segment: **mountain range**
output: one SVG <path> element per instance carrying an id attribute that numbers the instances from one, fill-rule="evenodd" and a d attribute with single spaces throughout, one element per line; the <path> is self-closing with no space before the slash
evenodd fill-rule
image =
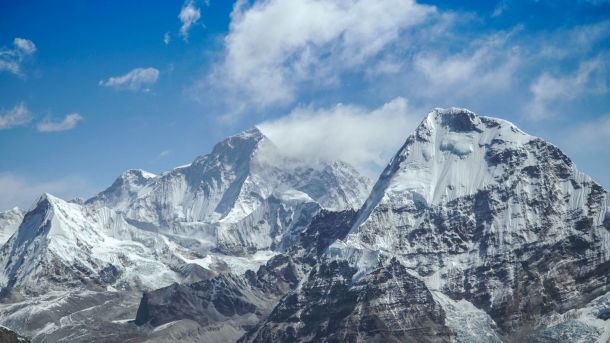
<path id="1" fill-rule="evenodd" d="M 45 193 L 29 211 L 13 209 L 0 214 L 0 323 L 35 342 L 363 342 L 607 342 L 610 338 L 610 194 L 584 173 L 554 145 L 524 132 L 508 121 L 477 115 L 463 108 L 437 109 L 428 114 L 387 165 L 375 183 L 343 161 L 307 161 L 285 154 L 256 127 L 219 142 L 209 154 L 197 158 L 190 164 L 157 175 L 141 170 L 127 170 L 108 188 L 86 201 L 66 201 Z"/>

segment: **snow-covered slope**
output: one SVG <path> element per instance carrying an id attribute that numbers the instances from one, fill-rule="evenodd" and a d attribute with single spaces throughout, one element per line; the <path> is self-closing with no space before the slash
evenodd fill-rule
<path id="1" fill-rule="evenodd" d="M 20 208 L 15 207 L 15 208 L 2 212 L 0 212 L 0 245 L 4 244 L 17 230 L 23 218 L 23 213 Z"/>
<path id="2" fill-rule="evenodd" d="M 0 249 L 0 286 L 5 293 L 16 290 L 28 293 L 42 293 L 49 289 L 80 288 L 100 290 L 109 289 L 154 289 L 182 280 L 198 281 L 197 275 L 230 271 L 240 274 L 249 269 L 255 269 L 277 253 L 286 248 L 322 208 L 334 209 L 357 208 L 362 204 L 371 183 L 345 163 L 337 162 L 308 166 L 280 155 L 275 147 L 258 129 L 252 129 L 219 142 L 210 154 L 199 157 L 189 165 L 158 175 L 139 170 L 127 170 L 107 189 L 85 203 L 67 202 L 48 194 L 43 195 L 33 209 L 21 221 L 19 212 L 11 213 L 11 226 L 2 227 L 6 231 L 14 230 L 16 221 L 21 222 L 15 235 Z"/>
<path id="3" fill-rule="evenodd" d="M 553 243 L 575 234 L 584 226 L 599 234 L 602 244 L 608 243 L 603 227 L 609 201 L 608 193 L 589 177 L 576 169 L 575 165 L 556 147 L 538 138 L 526 134 L 507 121 L 486 117 L 480 117 L 469 111 L 454 108 L 447 110 L 436 110 L 428 115 L 395 156 L 378 180 L 345 241 L 334 245 L 339 249 L 343 243 L 353 247 L 404 254 L 443 253 L 464 253 L 484 248 L 493 254 L 508 253 L 516 247 L 540 243 Z M 463 227 L 438 227 L 440 220 L 451 221 L 464 220 Z M 414 266 L 421 262 L 411 261 Z M 586 222 L 576 223 L 584 218 Z"/>
<path id="4" fill-rule="evenodd" d="M 281 249 L 292 234 L 305 227 L 309 219 L 322 208 L 340 210 L 360 207 L 370 188 L 370 181 L 350 166 L 338 161 L 330 163 L 322 162 L 310 166 L 281 155 L 271 141 L 255 128 L 225 139 L 216 145 L 210 154 L 199 157 L 190 164 L 157 176 L 138 170 L 127 171 L 105 191 L 88 200 L 87 204 L 98 208 L 108 207 L 123 213 L 135 225 L 174 235 L 198 239 L 201 246 L 232 254 L 243 254 L 259 250 Z"/>
<path id="5" fill-rule="evenodd" d="M 4 292 L 17 290 L 33 294 L 40 294 L 50 290 L 62 290 L 78 287 L 97 290 L 139 288 L 150 289 L 164 286 L 180 280 L 180 275 L 169 266 L 181 262 L 171 251 L 166 239 L 158 235 L 134 227 L 127 223 L 122 216 L 107 208 L 96 209 L 66 202 L 49 194 L 44 194 L 34 208 L 26 214 L 17 232 L 0 250 L 0 261 L 2 269 L 0 284 Z"/>

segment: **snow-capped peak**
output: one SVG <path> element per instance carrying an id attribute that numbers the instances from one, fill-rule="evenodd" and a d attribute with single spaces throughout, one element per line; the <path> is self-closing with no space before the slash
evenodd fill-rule
<path id="1" fill-rule="evenodd" d="M 45 192 L 39 199 L 35 207 L 26 213 L 18 230 L 0 250 L 0 290 L 5 291 L 14 287 L 22 289 L 26 292 L 39 293 L 54 289 L 64 289 L 72 287 L 89 287 L 97 289 L 105 289 L 107 284 L 123 288 L 140 287 L 145 289 L 167 285 L 179 280 L 179 276 L 164 262 L 173 258 L 164 238 L 134 227 L 126 221 L 122 215 L 108 208 L 95 208 L 65 201 Z"/>
<path id="2" fill-rule="evenodd" d="M 384 199 L 401 203 L 408 201 L 425 205 L 451 201 L 456 198 L 474 193 L 492 183 L 497 176 L 503 173 L 506 165 L 497 159 L 509 158 L 511 154 L 526 154 L 524 145 L 536 138 L 525 133 L 508 121 L 489 117 L 478 116 L 469 110 L 458 108 L 436 109 L 427 115 L 384 170 L 367 201 L 357 225 L 366 219 L 371 210 Z"/>
<path id="3" fill-rule="evenodd" d="M 225 138 L 214 146 L 210 154 L 198 157 L 191 165 L 201 164 L 208 160 L 211 157 L 215 157 L 221 161 L 226 162 L 233 162 L 242 159 L 249 159 L 261 140 L 267 140 L 267 139 L 258 128 L 253 128 L 235 135 Z"/>
<path id="4" fill-rule="evenodd" d="M 336 242 L 328 251 L 332 254 L 343 256 L 351 254 L 378 256 L 379 250 L 390 254 L 441 253 L 454 253 L 491 245 L 495 251 L 509 251 L 515 247 L 543 240 L 548 243 L 570 234 L 583 224 L 574 224 L 574 212 L 589 216 L 592 227 L 604 225 L 609 198 L 605 190 L 576 168 L 572 161 L 556 147 L 539 138 L 526 134 L 510 122 L 494 118 L 478 116 L 468 110 L 452 108 L 447 110 L 437 109 L 429 113 L 393 158 L 381 175 L 364 205 L 345 240 Z M 477 232 L 473 227 L 484 232 L 470 238 L 470 232 Z M 377 263 L 364 259 L 358 263 Z M 446 226 L 435 226 L 441 222 Z"/>

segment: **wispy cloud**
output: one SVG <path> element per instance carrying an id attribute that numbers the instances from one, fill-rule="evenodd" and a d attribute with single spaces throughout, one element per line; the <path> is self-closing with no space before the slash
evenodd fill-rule
<path id="1" fill-rule="evenodd" d="M 414 88 L 417 95 L 435 98 L 449 96 L 456 98 L 462 98 L 496 90 L 507 90 L 512 86 L 514 74 L 520 62 L 520 57 L 515 53 L 508 53 L 504 50 L 506 38 L 510 33 L 495 34 L 472 42 L 461 51 L 449 53 L 432 49 L 420 51 L 416 54 L 412 64 L 412 71 L 422 76 L 425 87 Z"/>
<path id="2" fill-rule="evenodd" d="M 167 33 L 164 33 L 163 38 L 163 42 L 166 46 L 167 45 L 171 42 L 171 37 L 169 32 L 165 32 Z"/>
<path id="3" fill-rule="evenodd" d="M 602 63 L 600 59 L 595 59 L 581 63 L 578 69 L 575 73 L 567 75 L 555 76 L 547 72 L 540 74 L 530 86 L 530 90 L 532 97 L 526 108 L 529 118 L 535 120 L 540 120 L 555 116 L 557 107 L 552 106 L 569 101 L 579 96 L 584 92 L 588 91 L 592 92 L 596 91 L 605 93 L 606 89 L 605 83 L 598 84 L 597 87 L 587 87 L 591 80 L 594 73 L 601 67 Z"/>
<path id="4" fill-rule="evenodd" d="M 67 115 L 66 115 L 64 119 L 60 121 L 53 121 L 49 120 L 41 122 L 37 124 L 37 130 L 40 132 L 54 132 L 71 130 L 75 128 L 78 122 L 83 120 L 83 117 L 77 113 L 72 113 Z"/>
<path id="5" fill-rule="evenodd" d="M 25 77 L 22 67 L 23 62 L 35 53 L 37 49 L 34 43 L 28 39 L 20 38 L 15 38 L 13 42 L 13 48 L 8 48 L 4 47 L 0 49 L 0 71 L 6 71 L 21 77 Z"/>
<path id="6" fill-rule="evenodd" d="M 108 79 L 99 81 L 99 86 L 109 87 L 117 89 L 125 89 L 135 91 L 143 90 L 144 91 L 149 91 L 151 86 L 155 84 L 159 77 L 159 70 L 155 68 L 150 67 L 148 68 L 136 68 L 123 75 L 108 78 Z"/>
<path id="7" fill-rule="evenodd" d="M 201 15 L 200 9 L 196 5 L 195 0 L 187 0 L 184 4 L 178 16 L 182 24 L 180 28 L 180 34 L 185 41 L 188 41 L 189 35 L 189 31 L 194 24 L 200 19 Z"/>
<path id="8" fill-rule="evenodd" d="M 0 130 L 7 129 L 28 124 L 32 118 L 31 113 L 23 102 L 10 109 L 5 111 L 0 111 Z"/>
<path id="9" fill-rule="evenodd" d="M 70 176 L 58 179 L 41 181 L 28 178 L 13 172 L 0 172 L 0 210 L 8 209 L 17 206 L 28 209 L 44 192 L 50 193 L 65 199 L 70 199 L 77 196 L 88 196 L 92 194 L 94 190 L 91 184 L 85 179 L 79 176 Z"/>
<path id="10" fill-rule="evenodd" d="M 375 109 L 369 109 L 359 106 L 339 104 L 329 108 L 300 107 L 292 111 L 288 116 L 275 120 L 262 123 L 258 125 L 262 132 L 272 140 L 284 154 L 304 160 L 342 160 L 355 166 L 371 176 L 375 175 L 388 161 L 420 121 L 420 115 L 411 115 L 405 99 L 399 97 Z"/>
<path id="11" fill-rule="evenodd" d="M 508 3 L 505 1 L 507 0 L 500 0 L 496 5 L 493 12 L 492 13 L 492 17 L 497 17 L 503 14 L 508 8 Z"/>

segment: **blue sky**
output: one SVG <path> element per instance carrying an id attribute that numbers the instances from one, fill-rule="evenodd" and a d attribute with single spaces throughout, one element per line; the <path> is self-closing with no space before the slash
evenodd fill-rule
<path id="1" fill-rule="evenodd" d="M 30 1 L 0 2 L 0 209 L 16 206 L 28 207 L 40 193 L 47 191 L 63 197 L 89 196 L 107 186 L 125 169 L 139 168 L 158 173 L 189 162 L 224 137 L 256 125 L 290 153 L 313 158 L 343 158 L 371 176 L 383 166 L 429 109 L 436 107 L 458 106 L 510 120 L 531 134 L 543 137 L 562 148 L 582 170 L 606 187 L 610 187 L 610 97 L 608 93 L 610 50 L 610 1 L 455 1 L 361 0 L 191 1 L 110 1 L 106 2 Z"/>

